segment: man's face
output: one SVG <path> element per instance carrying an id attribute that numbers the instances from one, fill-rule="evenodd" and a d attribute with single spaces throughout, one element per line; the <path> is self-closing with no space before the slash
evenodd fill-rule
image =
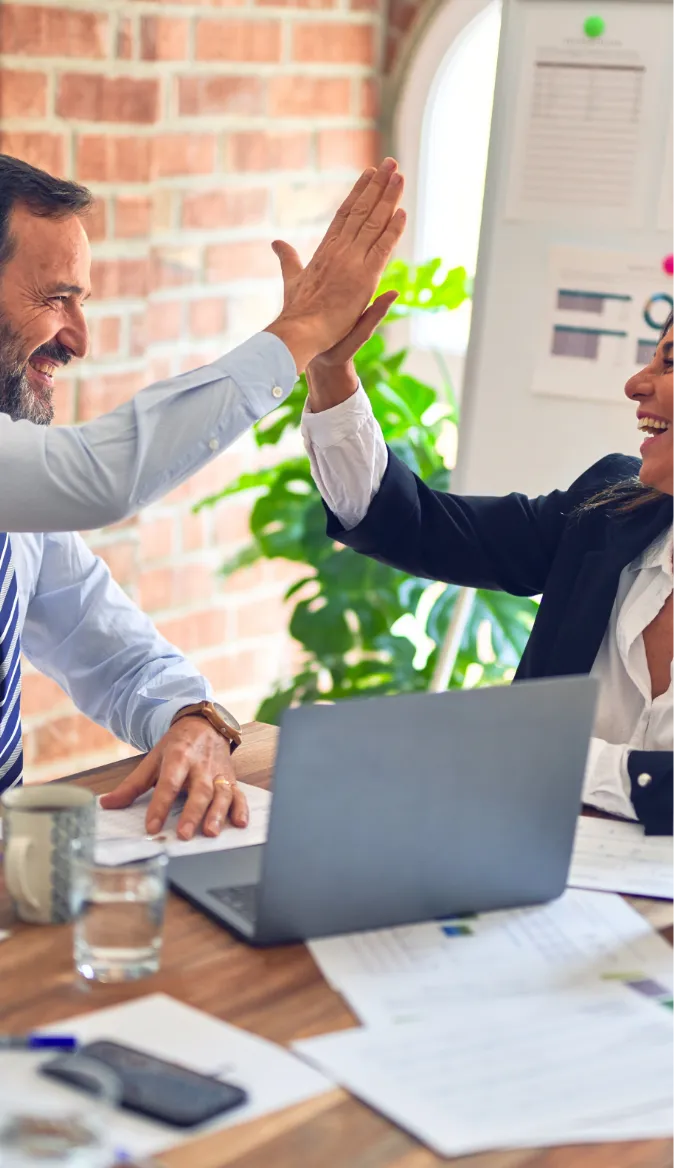
<path id="1" fill-rule="evenodd" d="M 12 257 L 0 270 L 0 412 L 9 414 L 14 420 L 24 419 L 40 424 L 49 424 L 53 417 L 54 378 L 59 366 L 64 366 L 74 357 L 84 357 L 88 351 L 89 339 L 82 305 L 90 293 L 90 250 L 86 234 L 79 218 L 50 219 L 34 215 L 23 206 L 16 206 L 11 213 L 9 228 L 16 245 Z"/>

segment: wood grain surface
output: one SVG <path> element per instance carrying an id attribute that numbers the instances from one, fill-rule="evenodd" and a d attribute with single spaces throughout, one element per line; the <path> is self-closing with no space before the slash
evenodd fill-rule
<path id="1" fill-rule="evenodd" d="M 356 1019 L 323 979 L 305 947 L 297 944 L 264 951 L 248 948 L 175 895 L 169 894 L 161 972 L 152 978 L 123 987 L 83 986 L 73 971 L 71 926 L 29 926 L 14 922 L 5 888 L 0 878 L 0 928 L 11 928 L 11 937 L 0 945 L 0 1032 L 18 1032 L 159 991 L 280 1044 L 355 1025 Z M 402 1168 L 426 1168 L 445 1163 L 399 1129 L 338 1089 L 291 1109 L 180 1146 L 159 1157 L 168 1168 Z M 450 1161 L 457 1168 L 672 1168 L 672 1141 L 660 1140 L 484 1154 Z M 254 723 L 244 727 L 244 743 L 234 756 L 239 779 L 265 787 L 270 785 L 276 739 L 276 729 Z M 69 779 L 100 794 L 113 788 L 139 760 L 129 759 Z M 671 940 L 671 905 L 635 899 L 633 903 Z"/>

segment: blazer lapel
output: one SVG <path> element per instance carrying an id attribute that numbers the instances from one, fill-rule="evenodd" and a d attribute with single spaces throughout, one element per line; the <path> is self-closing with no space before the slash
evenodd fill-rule
<path id="1" fill-rule="evenodd" d="M 556 675 L 589 672 L 593 665 L 609 621 L 622 570 L 646 549 L 671 521 L 671 503 L 667 502 L 648 515 L 635 512 L 615 520 L 615 527 L 608 525 L 610 536 L 602 550 L 588 552 L 584 558 L 568 603 L 565 617 L 558 630 L 549 660 L 549 674 Z"/>

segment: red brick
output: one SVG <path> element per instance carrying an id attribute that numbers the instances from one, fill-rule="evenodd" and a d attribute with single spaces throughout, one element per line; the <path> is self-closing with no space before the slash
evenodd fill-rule
<path id="1" fill-rule="evenodd" d="M 103 58 L 106 54 L 109 31 L 107 16 L 101 13 L 89 12 L 69 8 L 47 7 L 2 4 L 0 8 L 0 53 L 52 57 Z"/>
<path id="2" fill-rule="evenodd" d="M 208 512 L 203 512 L 194 513 L 190 511 L 182 517 L 180 525 L 182 550 L 186 553 L 200 550 L 208 546 L 208 535 L 210 516 Z"/>
<path id="3" fill-rule="evenodd" d="M 309 133 L 270 134 L 264 131 L 248 131 L 229 135 L 227 146 L 227 169 L 236 172 L 260 172 L 276 170 L 292 170 L 305 169 L 310 165 L 312 140 Z"/>
<path id="4" fill-rule="evenodd" d="M 115 203 L 115 234 L 117 238 L 145 238 L 151 233 L 152 203 L 150 196 L 119 196 Z"/>
<path id="5" fill-rule="evenodd" d="M 124 372 L 84 380 L 80 383 L 79 396 L 78 421 L 87 421 L 106 413 L 132 398 L 146 383 L 142 375 L 136 372 Z"/>
<path id="6" fill-rule="evenodd" d="M 216 692 L 248 688 L 258 684 L 267 664 L 263 651 L 259 649 L 250 649 L 234 653 L 230 652 L 216 657 L 209 656 L 198 664 L 199 670 L 211 683 Z"/>
<path id="7" fill-rule="evenodd" d="M 360 170 L 377 162 L 379 155 L 379 137 L 376 130 L 357 129 L 335 129 L 318 132 L 318 164 L 321 169 L 344 168 Z"/>
<path id="8" fill-rule="evenodd" d="M 174 134 L 164 134 L 156 137 L 153 143 L 152 160 L 153 177 L 170 177 L 174 176 L 211 173 L 214 169 L 216 154 L 216 135 Z"/>
<path id="9" fill-rule="evenodd" d="M 227 330 L 227 315 L 225 302 L 219 298 L 209 298 L 190 302 L 189 309 L 189 330 L 192 337 L 196 339 L 222 334 Z"/>
<path id="10" fill-rule="evenodd" d="M 245 189 L 234 188 L 226 190 L 218 190 L 184 195 L 183 204 L 182 223 L 183 227 L 200 229 L 213 228 L 219 229 L 260 223 L 265 219 L 268 205 L 268 192 L 263 189 Z"/>
<path id="11" fill-rule="evenodd" d="M 24 719 L 38 714 L 47 713 L 68 702 L 67 696 L 55 681 L 37 672 L 23 672 L 21 684 L 21 714 Z"/>
<path id="12" fill-rule="evenodd" d="M 138 579 L 140 602 L 141 607 L 148 612 L 167 609 L 192 602 L 202 601 L 212 594 L 214 582 L 212 570 L 206 564 L 181 564 L 180 566 L 149 569 L 140 572 Z"/>
<path id="13" fill-rule="evenodd" d="M 157 247 L 152 250 L 152 289 L 159 289 L 177 287 L 193 283 L 199 280 L 201 272 L 201 249 L 187 246 L 181 247 Z"/>
<path id="14" fill-rule="evenodd" d="M 157 120 L 159 101 L 159 84 L 158 80 L 123 77 L 108 78 L 103 76 L 78 73 L 62 75 L 59 84 L 56 107 L 57 114 L 66 119 L 106 122 L 129 122 L 141 124 L 151 123 Z"/>
<path id="15" fill-rule="evenodd" d="M 182 335 L 183 301 L 151 301 L 147 306 L 145 324 L 148 343 L 174 341 Z"/>
<path id="16" fill-rule="evenodd" d="M 4 131 L 0 133 L 0 152 L 15 156 L 28 163 L 46 170 L 54 175 L 64 175 L 66 170 L 65 153 L 65 139 L 62 135 L 39 132 Z"/>
<path id="17" fill-rule="evenodd" d="M 75 420 L 75 387 L 72 377 L 64 377 L 56 383 L 53 396 L 54 420 L 54 425 L 71 425 Z"/>
<path id="18" fill-rule="evenodd" d="M 305 23 L 295 25 L 293 31 L 293 59 L 301 62 L 320 62 L 340 64 L 376 64 L 376 48 L 373 28 L 369 25 L 337 23 Z"/>
<path id="19" fill-rule="evenodd" d="M 271 79 L 269 87 L 269 112 L 272 117 L 299 117 L 341 116 L 348 115 L 351 111 L 351 81 L 347 78 L 320 78 L 284 75 Z"/>
<path id="20" fill-rule="evenodd" d="M 161 518 L 141 518 L 138 528 L 138 532 L 140 541 L 139 550 L 141 561 L 145 563 L 169 558 L 173 555 L 175 548 L 175 523 L 172 517 L 163 517 Z"/>
<path id="21" fill-rule="evenodd" d="M 227 638 L 228 620 L 228 613 L 226 609 L 214 607 L 195 611 L 187 615 L 159 622 L 157 626 L 161 634 L 185 653 L 191 653 L 200 648 L 208 648 L 224 642 Z"/>
<path id="22" fill-rule="evenodd" d="M 27 735 L 27 752 L 30 762 L 47 762 L 62 758 L 64 767 L 67 771 L 67 760 L 71 756 L 116 745 L 117 741 L 111 733 L 88 719 L 82 714 L 74 714 L 50 721 Z"/>
<path id="23" fill-rule="evenodd" d="M 116 55 L 118 59 L 128 60 L 133 58 L 134 54 L 134 34 L 133 23 L 129 17 L 121 17 L 118 25 L 116 41 Z"/>
<path id="24" fill-rule="evenodd" d="M 367 78 L 362 81 L 360 86 L 359 103 L 359 112 L 361 117 L 375 120 L 379 118 L 381 111 L 381 103 L 380 86 L 378 80 L 371 78 Z"/>
<path id="25" fill-rule="evenodd" d="M 107 182 L 148 182 L 151 177 L 151 139 L 147 137 L 84 135 L 77 140 L 77 178 L 84 182 L 96 181 Z"/>
<path id="26" fill-rule="evenodd" d="M 47 76 L 43 73 L 7 69 L 0 73 L 0 117 L 44 117 L 47 111 Z"/>
<path id="27" fill-rule="evenodd" d="M 278 277 L 280 272 L 278 261 L 269 244 L 261 241 L 237 241 L 209 246 L 206 255 L 206 267 L 207 279 L 211 282 L 220 282 L 259 278 Z"/>
<path id="28" fill-rule="evenodd" d="M 315 226 L 322 227 L 328 224 L 351 189 L 352 184 L 349 180 L 339 183 L 334 182 L 310 183 L 300 182 L 277 186 L 275 190 L 274 207 L 274 222 L 278 227 Z"/>
<path id="29" fill-rule="evenodd" d="M 337 7 L 337 0 L 254 0 L 255 5 L 261 7 L 269 7 L 267 6 L 319 10 L 330 9 Z"/>
<path id="30" fill-rule="evenodd" d="M 94 260 L 92 267 L 92 290 L 94 298 L 103 299 L 132 297 L 141 298 L 147 296 L 149 277 L 148 262 L 144 259 Z"/>
<path id="31" fill-rule="evenodd" d="M 227 499 L 217 506 L 214 512 L 214 521 L 213 534 L 215 545 L 225 547 L 239 546 L 250 541 L 251 535 L 250 530 L 251 502 L 240 502 L 235 499 Z"/>
<path id="32" fill-rule="evenodd" d="M 94 323 L 93 355 L 96 358 L 118 354 L 121 340 L 121 318 L 117 316 L 102 317 Z"/>
<path id="33" fill-rule="evenodd" d="M 179 77 L 177 84 L 178 113 L 182 116 L 197 116 L 219 114 L 259 115 L 265 112 L 264 83 L 259 78 L 251 77 L 229 77 L 225 76 L 197 77 Z"/>
<path id="34" fill-rule="evenodd" d="M 242 62 L 248 64 L 281 61 L 281 23 L 276 21 L 242 20 L 213 20 L 201 19 L 197 21 L 195 48 L 196 59 L 203 61 L 219 61 Z"/>
<path id="35" fill-rule="evenodd" d="M 265 597 L 265 601 L 255 600 L 239 604 L 234 612 L 235 624 L 235 633 L 234 640 L 242 640 L 277 634 L 283 631 L 287 626 L 291 611 L 291 607 L 285 604 L 281 597 Z"/>
<path id="36" fill-rule="evenodd" d="M 96 199 L 92 207 L 83 219 L 83 224 L 86 230 L 88 238 L 92 242 L 97 242 L 106 238 L 107 232 L 107 207 L 105 201 L 100 199 Z"/>
<path id="37" fill-rule="evenodd" d="M 190 7 L 194 8 L 198 7 L 211 8 L 222 8 L 239 7 L 245 5 L 248 0 L 190 0 Z M 175 5 L 185 6 L 185 0 L 153 0 L 158 5 L 166 6 Z M 147 3 L 147 0 L 142 1 Z"/>
<path id="38" fill-rule="evenodd" d="M 178 369 L 178 373 L 189 373 L 196 369 L 203 367 L 222 357 L 222 346 L 216 342 L 207 347 L 191 351 L 181 355 L 179 359 Z"/>
<path id="39" fill-rule="evenodd" d="M 132 584 L 137 571 L 138 547 L 136 540 L 124 539 L 115 542 L 98 545 L 94 542 L 90 545 L 93 551 L 107 564 L 114 579 L 122 586 Z"/>
<path id="40" fill-rule="evenodd" d="M 150 16 L 141 18 L 141 58 L 147 60 L 185 60 L 188 55 L 189 21 L 183 18 L 179 19 Z"/>

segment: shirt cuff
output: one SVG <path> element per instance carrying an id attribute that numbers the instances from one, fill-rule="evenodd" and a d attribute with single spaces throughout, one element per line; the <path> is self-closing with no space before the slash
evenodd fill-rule
<path id="1" fill-rule="evenodd" d="M 332 408 L 316 413 L 311 411 L 308 397 L 304 407 L 302 419 L 302 434 L 318 449 L 327 449 L 353 437 L 364 423 L 373 417 L 372 405 L 359 380 L 357 391 L 345 400 Z"/>
<path id="2" fill-rule="evenodd" d="M 253 422 L 263 417 L 288 397 L 299 377 L 293 357 L 284 343 L 272 333 L 260 332 L 213 363 L 213 367 L 224 377 L 231 377 L 237 384 L 247 404 Z"/>
<path id="3" fill-rule="evenodd" d="M 631 820 L 637 818 L 630 796 L 631 788 L 627 766 L 628 750 L 625 745 L 609 743 L 602 739 L 594 737 L 590 741 L 590 745 L 583 787 L 582 799 L 584 803 L 612 814 Z"/>
<path id="4" fill-rule="evenodd" d="M 202 701 L 211 701 L 213 696 L 210 684 L 204 679 L 195 677 L 195 682 L 192 692 L 187 692 L 180 697 L 160 702 L 149 715 L 146 726 L 146 733 L 148 744 L 145 749 L 152 749 L 168 731 L 175 715 L 184 707 Z"/>

